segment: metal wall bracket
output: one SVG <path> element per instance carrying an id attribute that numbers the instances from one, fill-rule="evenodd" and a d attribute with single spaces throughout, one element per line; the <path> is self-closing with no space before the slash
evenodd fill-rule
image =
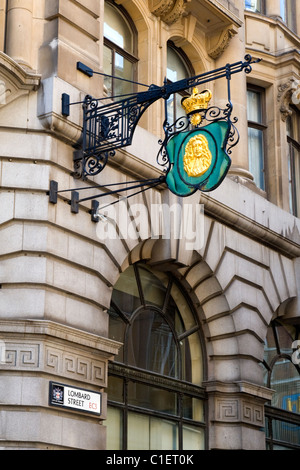
<path id="1" fill-rule="evenodd" d="M 90 212 L 91 214 L 91 218 L 92 222 L 99 222 L 99 214 L 98 216 L 99 203 L 98 201 L 92 200 L 92 208 Z"/>
<path id="2" fill-rule="evenodd" d="M 79 192 L 77 191 L 72 191 L 71 194 L 71 199 L 70 203 L 71 207 L 71 212 L 77 214 L 79 211 Z"/>
<path id="3" fill-rule="evenodd" d="M 49 202 L 56 205 L 57 201 L 58 184 L 56 181 L 52 180 L 50 182 L 50 187 L 48 192 L 49 198 Z"/>
<path id="4" fill-rule="evenodd" d="M 70 209 L 73 214 L 78 214 L 81 203 L 91 201 L 91 208 L 89 212 L 92 222 L 99 222 L 101 215 L 99 212 L 99 201 L 95 200 L 108 196 L 115 195 L 116 199 L 112 202 L 106 204 L 100 209 L 103 209 L 109 206 L 117 203 L 124 199 L 128 199 L 138 194 L 162 184 L 165 180 L 164 175 L 162 177 L 144 180 L 123 182 L 119 183 L 112 183 L 104 185 L 99 185 L 69 189 L 58 190 L 58 183 L 52 179 L 50 182 L 49 191 L 46 192 L 49 197 L 49 202 L 56 205 L 58 201 L 58 194 L 67 193 L 71 194 L 68 204 L 70 205 Z M 106 190 L 99 194 L 95 194 L 91 196 L 80 198 L 80 191 L 91 190 L 96 190 L 101 188 Z M 138 190 L 134 192 L 121 197 L 121 193 L 125 192 L 129 192 L 132 190 Z M 118 189 L 107 190 L 109 187 L 118 187 Z"/>

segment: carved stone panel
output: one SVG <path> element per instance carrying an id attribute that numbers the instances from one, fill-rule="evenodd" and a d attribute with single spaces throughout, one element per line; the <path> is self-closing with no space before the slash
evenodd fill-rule
<path id="1" fill-rule="evenodd" d="M 88 356 L 87 356 L 55 347 L 46 346 L 45 351 L 45 365 L 44 363 L 45 370 L 52 374 L 63 377 L 95 384 L 101 386 L 106 386 L 107 366 L 107 361 L 94 359 Z"/>
<path id="2" fill-rule="evenodd" d="M 167 24 L 170 25 L 176 22 L 180 18 L 181 18 L 185 11 L 186 0 L 149 0 L 149 8 L 152 13 L 163 21 Z"/>
<path id="3" fill-rule="evenodd" d="M 278 102 L 281 115 L 281 119 L 285 122 L 288 117 L 291 113 L 290 105 L 293 104 L 299 105 L 300 101 L 300 84 L 298 80 L 292 78 L 286 82 L 279 85 L 278 88 L 277 102 Z"/>

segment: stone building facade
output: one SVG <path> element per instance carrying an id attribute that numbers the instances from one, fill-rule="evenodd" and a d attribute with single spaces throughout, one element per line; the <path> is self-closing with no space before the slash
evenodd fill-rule
<path id="1" fill-rule="evenodd" d="M 297 345 L 300 310 L 300 183 L 299 171 L 300 49 L 300 3 L 295 1 L 193 0 L 0 0 L 0 348 L 0 437 L 2 449 L 260 449 L 300 446 L 298 404 L 300 396 Z M 86 95 L 107 99 L 120 82 L 106 75 L 118 75 L 139 83 L 129 93 L 145 90 L 141 84 L 162 86 L 166 76 L 171 82 L 180 62 L 191 77 L 244 59 L 247 53 L 257 60 L 250 74 L 240 73 L 231 78 L 232 101 L 240 139 L 231 156 L 233 162 L 226 178 L 214 192 L 197 192 L 185 199 L 174 195 L 163 184 L 122 201 L 122 193 L 111 194 L 109 184 L 156 178 L 162 173 L 156 158 L 163 132 L 165 99 L 158 100 L 149 107 L 138 123 L 131 146 L 118 149 L 102 172 L 85 180 L 74 177 L 74 153 L 81 147 L 83 114 L 82 103 Z M 101 416 L 73 408 L 53 406 L 49 398 L 49 386 L 53 383 L 101 394 Z M 73 187 L 81 195 L 107 194 L 99 206 L 120 201 L 92 221 L 90 200 L 80 202 L 77 213 L 69 204 Z M 170 217 L 167 236 L 151 212 L 153 206 L 172 208 L 175 222 Z M 215 105 L 226 105 L 226 82 L 219 80 L 209 83 Z M 183 230 L 185 211 L 195 223 L 200 242 L 191 246 L 190 231 Z M 70 115 L 62 115 L 62 94 L 70 95 Z M 50 181 L 56 182 L 58 190 L 56 203 L 49 199 Z M 78 61 L 95 71 L 91 77 L 76 68 Z"/>

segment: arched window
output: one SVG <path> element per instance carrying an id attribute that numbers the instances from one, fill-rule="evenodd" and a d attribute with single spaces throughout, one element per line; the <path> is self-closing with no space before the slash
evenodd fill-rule
<path id="1" fill-rule="evenodd" d="M 173 277 L 169 274 L 152 271 L 142 262 L 128 268 L 120 277 L 113 291 L 110 311 L 109 335 L 112 339 L 122 342 L 123 346 L 114 362 L 110 364 L 110 370 L 108 388 L 107 449 L 156 450 L 196 449 L 200 450 L 205 448 L 205 433 L 204 390 L 201 386 L 203 378 L 203 363 L 200 336 L 200 326 L 186 296 Z"/>
<path id="2" fill-rule="evenodd" d="M 173 83 L 179 80 L 193 76 L 194 72 L 192 66 L 183 51 L 175 46 L 170 40 L 167 45 L 167 79 L 168 83 Z M 167 115 L 169 124 L 173 124 L 177 119 L 185 114 L 185 113 L 181 105 L 181 100 L 186 94 L 183 93 L 179 94 L 179 93 L 170 96 L 167 103 L 168 111 Z"/>
<path id="3" fill-rule="evenodd" d="M 300 346 L 299 335 L 299 327 L 295 327 L 290 325 L 283 325 L 277 321 L 269 327 L 265 347 L 264 363 L 265 381 L 265 385 L 274 391 L 271 405 L 266 405 L 266 427 L 267 447 L 271 450 L 276 450 L 293 449 L 300 450 L 300 360 L 297 350 L 297 344 Z"/>
<path id="4" fill-rule="evenodd" d="M 136 81 L 137 58 L 136 57 L 136 32 L 134 26 L 125 11 L 121 8 L 117 8 L 107 0 L 105 3 L 104 26 L 103 69 L 104 67 L 104 73 L 108 75 L 104 80 L 104 84 L 108 96 L 116 96 L 134 92 L 135 88 L 131 81 Z M 117 77 L 112 79 L 110 76 Z"/>

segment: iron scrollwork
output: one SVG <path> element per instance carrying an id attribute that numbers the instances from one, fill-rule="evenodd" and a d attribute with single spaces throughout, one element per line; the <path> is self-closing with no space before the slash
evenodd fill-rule
<path id="1" fill-rule="evenodd" d="M 224 110 L 215 106 L 201 111 L 202 118 L 199 127 L 205 121 L 209 122 L 221 120 L 225 120 L 230 124 L 226 142 L 228 155 L 233 147 L 238 143 L 239 135 L 236 126 L 237 118 L 231 119 L 232 107 L 230 95 L 230 80 L 232 75 L 243 71 L 248 74 L 252 71 L 252 63 L 258 63 L 260 59 L 253 60 L 249 53 L 242 61 L 227 65 L 215 70 L 169 84 L 165 83 L 162 87 L 151 85 L 147 91 L 130 95 L 119 101 L 113 101 L 103 105 L 103 100 L 95 99 L 88 95 L 83 102 L 83 121 L 82 144 L 81 149 L 74 151 L 74 177 L 85 179 L 89 176 L 95 176 L 103 170 L 110 158 L 114 156 L 117 149 L 131 145 L 134 132 L 139 120 L 148 107 L 160 98 L 164 99 L 166 103 L 171 94 L 177 93 L 220 78 L 226 78 L 228 85 L 228 102 Z M 164 139 L 160 142 L 161 148 L 157 157 L 158 163 L 164 167 L 165 173 L 170 168 L 166 151 L 166 144 L 172 136 L 187 129 L 193 125 L 189 116 L 185 116 L 176 120 L 173 124 L 169 124 L 166 119 L 163 125 L 164 131 Z"/>
<path id="2" fill-rule="evenodd" d="M 74 152 L 74 177 L 84 179 L 88 176 L 94 176 L 100 173 L 104 168 L 111 157 L 115 156 L 116 149 L 125 147 L 131 145 L 136 126 L 140 118 L 145 111 L 157 98 L 151 98 L 151 91 L 148 99 L 144 101 L 144 93 L 133 95 L 126 99 L 116 102 L 112 102 L 107 105 L 100 105 L 100 100 L 87 95 L 83 104 L 83 120 L 82 149 L 78 151 Z"/>

